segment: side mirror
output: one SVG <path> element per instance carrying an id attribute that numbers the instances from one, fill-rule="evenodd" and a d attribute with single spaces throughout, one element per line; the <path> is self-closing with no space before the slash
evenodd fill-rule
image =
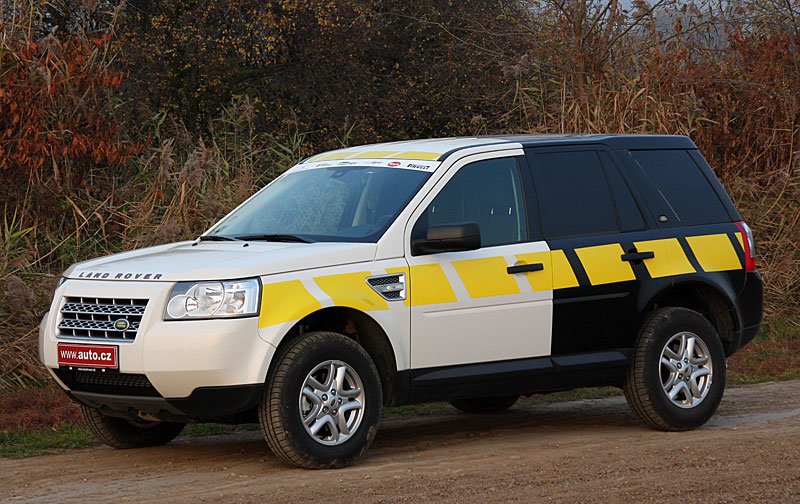
<path id="1" fill-rule="evenodd" d="M 436 253 L 475 250 L 481 247 L 480 229 L 477 223 L 470 222 L 468 223 L 456 223 L 429 227 L 425 240 L 417 240 L 412 242 L 412 255 L 422 255 Z"/>

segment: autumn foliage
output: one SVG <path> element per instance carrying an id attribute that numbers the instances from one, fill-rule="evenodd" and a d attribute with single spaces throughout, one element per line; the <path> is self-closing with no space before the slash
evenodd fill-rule
<path id="1" fill-rule="evenodd" d="M 774 334 L 798 334 L 800 327 L 800 43 L 800 0 L 631 0 L 475 0 L 468 2 L 385 0 L 126 0 L 0 1 L 0 205 L 5 213 L 0 223 L 0 389 L 17 388 L 45 379 L 36 357 L 36 328 L 59 274 L 71 263 L 124 250 L 198 236 L 227 211 L 305 155 L 340 146 L 414 138 L 511 133 L 652 133 L 689 135 L 705 155 L 755 233 L 759 266 L 765 278 L 766 328 Z M 780 344 L 758 348 L 790 348 Z"/>
<path id="2" fill-rule="evenodd" d="M 14 18 L 0 23 L 0 177 L 31 177 L 38 180 L 48 179 L 51 175 L 57 178 L 74 166 L 111 166 L 125 164 L 132 155 L 139 154 L 143 147 L 142 143 L 121 140 L 119 123 L 113 113 L 110 95 L 122 84 L 127 72 L 113 66 L 109 53 L 112 32 L 99 33 L 90 37 L 70 36 L 63 39 L 51 35 L 37 40 L 26 27 L 19 24 L 22 20 Z"/>

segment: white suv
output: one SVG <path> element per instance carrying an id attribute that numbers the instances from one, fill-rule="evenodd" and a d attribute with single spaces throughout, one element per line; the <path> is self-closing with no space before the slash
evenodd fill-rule
<path id="1" fill-rule="evenodd" d="M 702 424 L 715 412 L 725 386 L 725 358 L 755 336 L 761 319 L 761 278 L 756 270 L 752 235 L 692 142 L 685 137 L 569 135 L 441 139 L 363 146 L 324 153 L 302 161 L 250 198 L 196 240 L 137 250 L 76 264 L 67 270 L 40 328 L 40 358 L 58 383 L 79 403 L 94 435 L 117 449 L 169 443 L 188 422 L 261 422 L 269 446 L 283 461 L 303 467 L 341 467 L 355 462 L 375 437 L 383 406 L 445 399 L 466 413 L 505 411 L 522 395 L 594 385 L 622 385 L 635 411 L 655 429 L 682 430 Z"/>

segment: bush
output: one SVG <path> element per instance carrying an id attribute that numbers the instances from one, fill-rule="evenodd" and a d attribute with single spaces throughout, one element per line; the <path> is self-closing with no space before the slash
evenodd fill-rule
<path id="1" fill-rule="evenodd" d="M 0 146 L 0 179 L 22 181 L 42 181 L 84 176 L 86 168 L 122 165 L 142 150 L 143 144 L 124 140 L 113 111 L 111 95 L 123 82 L 126 72 L 113 68 L 108 46 L 112 36 L 110 30 L 90 35 L 58 37 L 52 34 L 36 40 L 34 28 L 39 12 L 22 10 L 0 21 Z M 73 172 L 74 165 L 81 169 Z"/>
<path id="2" fill-rule="evenodd" d="M 676 2 L 633 2 L 629 13 L 617 1 L 489 0 L 470 2 L 359 0 L 351 2 L 178 0 L 174 2 L 57 0 L 49 2 L 0 3 L 0 196 L 4 212 L 0 264 L 0 389 L 19 388 L 46 380 L 35 354 L 36 325 L 47 307 L 58 276 L 70 263 L 118 251 L 197 236 L 228 210 L 304 156 L 327 147 L 419 137 L 516 132 L 623 132 L 689 134 L 707 157 L 756 234 L 758 257 L 765 280 L 767 327 L 774 335 L 795 334 L 800 310 L 800 186 L 796 153 L 800 138 L 800 38 L 784 1 L 746 1 L 721 12 L 708 4 L 676 6 Z"/>

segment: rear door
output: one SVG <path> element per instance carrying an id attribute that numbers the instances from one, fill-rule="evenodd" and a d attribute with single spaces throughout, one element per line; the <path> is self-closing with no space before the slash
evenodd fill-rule
<path id="1" fill-rule="evenodd" d="M 645 193 L 648 205 L 656 216 L 656 222 L 666 236 L 680 242 L 683 251 L 691 264 L 687 272 L 695 275 L 678 280 L 701 277 L 703 282 L 712 283 L 724 290 L 730 299 L 734 299 L 744 286 L 746 278 L 743 236 L 734 223 L 741 218 L 708 165 L 696 150 L 633 150 L 621 153 L 620 157 L 628 166 L 628 171 L 640 192 Z"/>
<path id="2" fill-rule="evenodd" d="M 407 301 L 411 307 L 411 366 L 418 369 L 549 355 L 552 309 L 551 267 L 547 245 L 540 237 L 536 222 L 530 220 L 528 210 L 532 194 L 528 172 L 520 165 L 522 150 L 510 151 L 500 157 L 496 154 L 474 155 L 459 161 L 449 170 L 412 216 L 407 233 L 407 257 L 410 267 L 409 297 Z M 482 246 L 476 250 L 419 255 L 412 252 L 410 243 L 425 236 L 429 226 L 473 222 L 480 226 Z M 512 267 L 538 265 L 521 270 Z"/>
<path id="3" fill-rule="evenodd" d="M 642 289 L 657 291 L 670 283 L 671 276 L 687 265 L 671 258 L 673 249 L 680 246 L 676 240 L 665 240 L 663 234 L 642 209 L 643 205 L 631 191 L 629 181 L 620 169 L 610 151 L 603 146 L 585 146 L 526 149 L 526 156 L 531 167 L 538 201 L 542 232 L 553 254 L 560 253 L 566 257 L 566 264 L 560 275 L 564 280 L 554 286 L 552 355 L 559 355 L 629 348 L 635 338 L 643 309 L 638 300 L 650 296 L 642 296 Z"/>

